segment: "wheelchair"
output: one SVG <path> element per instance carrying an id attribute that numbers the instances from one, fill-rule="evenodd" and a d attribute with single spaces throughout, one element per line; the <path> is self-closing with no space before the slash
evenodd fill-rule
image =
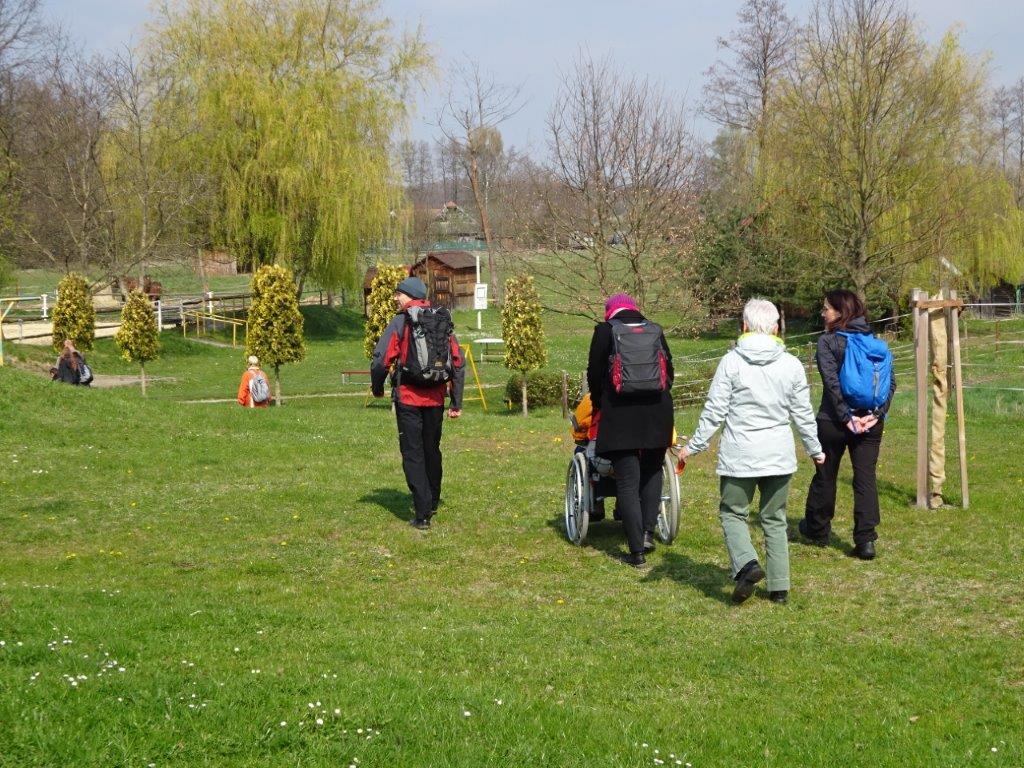
<path id="1" fill-rule="evenodd" d="M 572 543 L 581 546 L 585 542 L 594 508 L 605 499 L 614 496 L 614 478 L 606 474 L 609 468 L 598 466 L 602 460 L 598 457 L 588 456 L 586 449 L 575 452 L 567 469 L 565 495 L 565 527 L 567 536 Z M 666 452 L 663 467 L 663 484 L 661 502 L 655 534 L 662 543 L 671 545 L 678 532 L 680 509 L 680 493 L 679 478 L 675 470 L 676 448 L 671 448 Z"/>

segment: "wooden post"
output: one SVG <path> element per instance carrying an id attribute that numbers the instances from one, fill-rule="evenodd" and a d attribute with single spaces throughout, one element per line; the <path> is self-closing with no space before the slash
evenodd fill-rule
<path id="1" fill-rule="evenodd" d="M 913 307 L 917 414 L 917 468 L 916 507 L 927 508 L 928 498 L 928 421 L 929 341 L 929 326 L 928 307 L 917 306 L 916 302 L 927 300 L 927 293 L 920 289 L 913 289 L 911 297 L 911 306 Z"/>
<path id="2" fill-rule="evenodd" d="M 562 418 L 567 419 L 569 414 L 568 395 L 568 374 L 564 369 L 561 373 L 561 384 L 562 392 L 561 390 L 562 404 Z"/>
<path id="3" fill-rule="evenodd" d="M 956 406 L 959 464 L 961 483 L 962 507 L 966 510 L 969 506 L 969 494 L 968 473 L 966 449 L 966 430 L 964 406 L 960 340 L 959 335 L 959 321 L 960 309 L 954 306 L 946 308 L 947 335 L 949 347 L 949 356 L 953 369 L 953 389 L 956 394 Z M 956 299 L 956 292 L 952 291 L 950 298 Z"/>

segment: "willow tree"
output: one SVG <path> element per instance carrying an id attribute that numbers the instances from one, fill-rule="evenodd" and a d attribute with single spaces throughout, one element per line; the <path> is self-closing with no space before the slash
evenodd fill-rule
<path id="1" fill-rule="evenodd" d="M 356 258 L 362 249 L 395 234 L 401 197 L 400 183 L 389 151 L 391 135 L 407 115 L 406 87 L 424 72 L 429 63 L 420 33 L 397 35 L 381 12 L 379 0 L 182 0 L 172 7 L 165 5 L 149 39 L 172 80 L 178 84 L 187 116 L 195 128 L 189 143 L 190 169 L 213 181 L 219 216 L 210 218 L 211 242 L 231 249 L 243 261 L 255 265 L 279 263 L 292 269 L 299 289 L 309 277 L 329 288 L 357 283 Z"/>
<path id="2" fill-rule="evenodd" d="M 837 271 L 862 295 L 881 288 L 891 299 L 901 294 L 909 275 L 923 265 L 941 262 L 981 236 L 996 237 L 1003 225 L 1001 205 L 993 206 L 995 177 L 983 169 L 988 136 L 982 128 L 986 90 L 985 66 L 963 53 L 953 32 L 934 45 L 926 43 L 914 20 L 900 0 L 819 0 L 795 43 L 794 64 L 781 88 L 768 146 L 773 167 L 769 175 L 779 235 L 791 249 L 825 260 L 820 269 Z"/>

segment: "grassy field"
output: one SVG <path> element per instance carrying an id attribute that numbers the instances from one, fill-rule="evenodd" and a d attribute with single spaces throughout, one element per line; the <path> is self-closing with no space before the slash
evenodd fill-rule
<path id="1" fill-rule="evenodd" d="M 979 362 L 967 400 L 973 507 L 927 512 L 913 508 L 914 398 L 906 375 L 887 430 L 880 470 L 882 517 L 877 561 L 851 559 L 849 470 L 844 470 L 835 543 L 826 550 L 793 545 L 791 603 L 775 607 L 760 592 L 741 608 L 731 605 L 726 555 L 717 522 L 714 456 L 695 458 L 684 477 L 681 535 L 638 572 L 616 562 L 625 538 L 616 522 L 599 523 L 583 549 L 567 544 L 561 529 L 563 478 L 572 447 L 558 410 L 539 410 L 526 419 L 500 407 L 487 416 L 470 403 L 462 420 L 446 424 L 444 500 L 432 531 L 413 531 L 392 416 L 385 406 L 363 408 L 363 385 L 340 385 L 337 370 L 364 367 L 357 316 L 308 308 L 309 358 L 282 371 L 285 395 L 340 395 L 298 398 L 268 412 L 190 401 L 234 397 L 243 353 L 164 335 L 165 355 L 149 371 L 160 378 L 145 401 L 134 387 L 100 391 L 60 386 L 26 370 L 0 367 L 0 766 L 672 766 L 1024 766 L 1024 592 L 1021 588 L 1024 396 L 1021 392 L 1022 322 L 1000 325 L 1002 348 L 994 351 L 991 323 L 973 325 L 969 360 Z M 568 317 L 551 317 L 552 367 L 581 370 L 591 327 Z M 134 373 L 104 340 L 89 359 L 98 373 Z M 673 343 L 678 358 L 713 356 L 727 341 L 721 337 Z M 805 460 L 793 487 L 790 519 L 799 517 L 811 468 Z M 19 348 L 21 366 L 43 365 L 51 355 L 46 349 Z M 676 415 L 680 432 L 692 432 L 698 412 L 687 408 Z M 503 384 L 508 371 L 488 362 L 484 382 Z M 468 339 L 475 314 L 459 315 L 460 333 Z M 492 311 L 483 330 L 491 336 L 498 320 Z M 958 488 L 951 461 L 949 490 Z"/>

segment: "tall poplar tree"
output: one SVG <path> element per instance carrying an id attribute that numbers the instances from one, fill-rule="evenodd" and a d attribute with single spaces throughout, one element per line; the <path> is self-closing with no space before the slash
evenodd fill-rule
<path id="1" fill-rule="evenodd" d="M 541 317 L 541 306 L 532 275 L 507 279 L 505 288 L 506 298 L 501 312 L 502 332 L 505 345 L 505 366 L 522 374 L 522 407 L 524 416 L 528 416 L 527 377 L 529 372 L 543 367 L 547 362 L 546 342 Z"/>
<path id="2" fill-rule="evenodd" d="M 58 284 L 58 298 L 52 314 L 53 327 L 52 344 L 55 351 L 61 351 L 64 340 L 70 339 L 76 348 L 82 351 L 92 351 L 95 332 L 96 311 L 85 278 L 76 273 L 69 273 Z"/>
<path id="3" fill-rule="evenodd" d="M 266 265 L 255 271 L 252 280 L 252 303 L 249 310 L 246 344 L 246 355 L 257 355 L 263 367 L 273 367 L 275 376 L 275 405 L 281 405 L 280 382 L 280 368 L 283 364 L 300 361 L 305 357 L 304 331 L 304 320 L 299 308 L 291 271 L 281 266 Z"/>
<path id="4" fill-rule="evenodd" d="M 363 348 L 366 358 L 371 358 L 378 342 L 385 329 L 397 312 L 394 296 L 398 283 L 409 274 L 404 266 L 377 263 L 376 273 L 372 281 L 366 308 L 367 319 L 365 325 Z"/>
<path id="5" fill-rule="evenodd" d="M 121 326 L 115 334 L 115 343 L 125 361 L 138 363 L 140 367 L 140 378 L 141 392 L 145 396 L 147 392 L 147 384 L 145 370 L 145 363 L 158 358 L 160 349 L 159 333 L 152 304 L 146 295 L 139 291 L 131 291 L 121 311 Z"/>

